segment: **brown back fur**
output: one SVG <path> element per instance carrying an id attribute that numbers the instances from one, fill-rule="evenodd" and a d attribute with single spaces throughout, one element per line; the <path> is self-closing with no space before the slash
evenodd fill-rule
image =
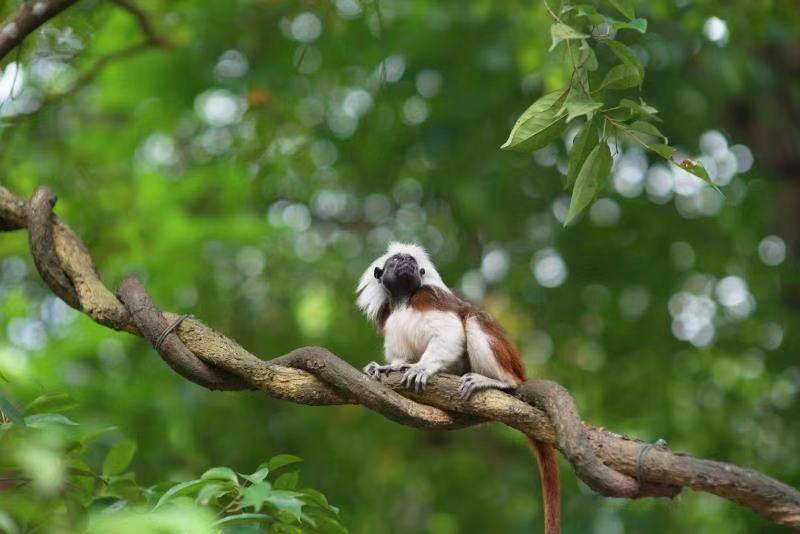
<path id="1" fill-rule="evenodd" d="M 482 329 L 489 338 L 489 342 L 495 357 L 502 367 L 518 379 L 521 384 L 525 379 L 524 366 L 518 349 L 515 344 L 510 341 L 507 334 L 503 328 L 491 315 L 480 308 L 460 298 L 454 294 L 435 287 L 423 286 L 410 298 L 410 306 L 419 311 L 434 310 L 456 312 L 464 323 L 470 316 L 477 319 Z"/>

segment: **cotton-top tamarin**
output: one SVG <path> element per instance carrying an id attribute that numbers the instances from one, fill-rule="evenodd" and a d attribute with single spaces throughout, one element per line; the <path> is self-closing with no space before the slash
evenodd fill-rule
<path id="1" fill-rule="evenodd" d="M 403 385 L 419 391 L 424 388 L 429 378 L 436 373 L 460 374 L 460 395 L 467 400 L 474 392 L 484 389 L 514 390 L 525 381 L 524 367 L 517 347 L 509 340 L 504 330 L 488 313 L 456 296 L 445 284 L 423 248 L 415 244 L 392 243 L 385 254 L 373 261 L 361 277 L 357 289 L 357 305 L 384 336 L 385 366 L 373 361 L 363 369 L 366 374 L 376 379 L 391 371 L 404 371 Z M 540 470 L 544 504 L 546 534 L 560 533 L 560 488 L 556 455 L 553 447 L 546 443 L 530 440 Z"/>

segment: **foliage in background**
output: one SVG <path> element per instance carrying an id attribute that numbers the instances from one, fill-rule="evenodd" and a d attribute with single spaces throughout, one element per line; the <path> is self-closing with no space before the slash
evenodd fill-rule
<path id="1" fill-rule="evenodd" d="M 564 190 L 580 124 L 570 124 L 543 148 L 521 154 L 498 150 L 525 104 L 569 85 L 573 70 L 560 53 L 550 53 L 553 20 L 541 2 L 395 0 L 371 1 L 139 0 L 159 32 L 172 38 L 171 51 L 151 50 L 110 65 L 96 80 L 69 96 L 46 103 L 106 54 L 142 39 L 135 20 L 109 2 L 82 0 L 24 44 L 13 90 L 16 55 L 11 53 L 0 77 L 0 182 L 22 196 L 47 183 L 60 195 L 56 211 L 85 239 L 109 288 L 130 273 L 142 277 L 160 307 L 197 316 L 264 358 L 284 353 L 300 345 L 324 344 L 358 367 L 380 356 L 381 341 L 353 306 L 356 278 L 390 239 L 416 240 L 427 246 L 447 283 L 496 315 L 520 345 L 529 375 L 555 379 L 573 391 L 586 420 L 647 439 L 666 438 L 674 449 L 734 461 L 800 487 L 799 287 L 794 224 L 797 138 L 796 114 L 800 77 L 794 74 L 800 13 L 790 2 L 635 1 L 635 18 L 648 20 L 647 33 L 611 27 L 609 37 L 628 46 L 645 69 L 641 97 L 659 112 L 657 126 L 684 155 L 701 162 L 725 196 L 628 138 L 611 144 L 611 169 L 596 201 L 566 230 L 570 199 Z M 24 232 L 0 235 L 0 370 L 14 385 L 15 398 L 29 402 L 46 391 L 68 391 L 79 402 L 71 417 L 90 428 L 112 422 L 137 442 L 136 474 L 144 488 L 165 480 L 191 480 L 214 464 L 246 473 L 275 451 L 290 451 L 305 459 L 304 478 L 341 507 L 342 522 L 355 532 L 531 532 L 542 525 L 534 463 L 520 436 L 497 425 L 443 434 L 411 431 L 355 407 L 303 408 L 250 393 L 208 393 L 173 374 L 144 341 L 105 329 L 68 309 L 43 286 L 30 260 Z M 564 522 L 568 532 L 767 532 L 773 528 L 751 514 L 712 496 L 687 493 L 677 502 L 604 500 L 585 489 L 563 466 Z M 589 37 L 602 76 L 622 62 L 606 42 Z M 590 17 L 549 2 L 554 12 L 580 33 L 592 34 Z M 604 106 L 641 102 L 636 87 L 608 93 Z M 605 2 L 590 2 L 602 16 L 633 24 Z"/>
<path id="2" fill-rule="evenodd" d="M 0 421 L 0 532 L 11 534 L 30 532 L 147 533 L 229 533 L 263 531 L 279 533 L 310 532 L 342 534 L 346 531 L 337 518 L 338 512 L 320 492 L 299 486 L 298 457 L 285 454 L 276 456 L 263 463 L 251 474 L 238 473 L 228 467 L 212 467 L 198 478 L 175 484 L 163 481 L 157 485 L 144 487 L 138 483 L 135 473 L 128 470 L 137 450 L 136 441 L 120 438 L 116 427 L 93 429 L 72 420 L 60 412 L 75 407 L 74 401 L 65 394 L 39 396 L 21 412 L 0 392 L 0 410 L 10 418 Z"/>

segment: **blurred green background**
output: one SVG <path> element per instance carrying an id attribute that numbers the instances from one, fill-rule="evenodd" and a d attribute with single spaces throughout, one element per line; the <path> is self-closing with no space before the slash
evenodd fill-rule
<path id="1" fill-rule="evenodd" d="M 796 259 L 800 239 L 800 17 L 795 2 L 638 1 L 638 14 L 649 19 L 648 33 L 622 36 L 647 66 L 643 97 L 660 110 L 661 129 L 686 155 L 700 158 L 725 196 L 633 147 L 621 145 L 607 189 L 576 225 L 562 228 L 569 197 L 564 192 L 567 138 L 529 155 L 499 151 L 516 117 L 539 95 L 566 83 L 570 72 L 556 55 L 548 54 L 550 20 L 540 2 L 444 1 L 359 1 L 139 1 L 172 49 L 152 49 L 108 65 L 97 78 L 57 99 L 103 55 L 143 39 L 132 16 L 109 2 L 86 0 L 66 11 L 7 57 L 0 79 L 0 183 L 22 196 L 49 184 L 61 198 L 56 210 L 86 242 L 110 288 L 127 275 L 140 275 L 162 309 L 194 314 L 265 359 L 307 344 L 323 344 L 358 367 L 381 356 L 381 340 L 353 306 L 357 276 L 391 239 L 419 241 L 428 248 L 448 284 L 496 314 L 520 345 L 530 375 L 555 379 L 572 391 L 587 421 L 646 439 L 666 438 L 674 449 L 749 466 L 800 487 L 800 366 L 797 360 L 800 290 Z M 536 466 L 520 435 L 497 425 L 440 434 L 410 430 L 357 407 L 305 407 L 272 400 L 256 393 L 209 393 L 179 377 L 140 339 L 100 327 L 55 299 L 34 270 L 23 231 L 0 235 L 0 371 L 9 381 L 1 387 L 21 403 L 43 393 L 70 392 L 81 404 L 70 416 L 87 423 L 114 424 L 140 445 L 133 468 L 145 483 L 176 479 L 222 464 L 250 473 L 262 459 L 284 451 L 306 458 L 303 480 L 326 494 L 352 532 L 528 532 L 542 529 Z M 591 493 L 562 461 L 564 531 L 568 532 L 766 532 L 777 528 L 727 501 L 688 490 L 677 502 L 607 500 Z M 18 2 L 0 2 L 5 16 Z"/>

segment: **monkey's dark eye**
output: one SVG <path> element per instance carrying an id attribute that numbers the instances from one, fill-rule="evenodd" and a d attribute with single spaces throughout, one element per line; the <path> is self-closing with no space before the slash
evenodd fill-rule
<path id="1" fill-rule="evenodd" d="M 424 276 L 426 271 L 424 270 L 426 269 L 422 268 L 420 270 L 420 276 Z"/>

